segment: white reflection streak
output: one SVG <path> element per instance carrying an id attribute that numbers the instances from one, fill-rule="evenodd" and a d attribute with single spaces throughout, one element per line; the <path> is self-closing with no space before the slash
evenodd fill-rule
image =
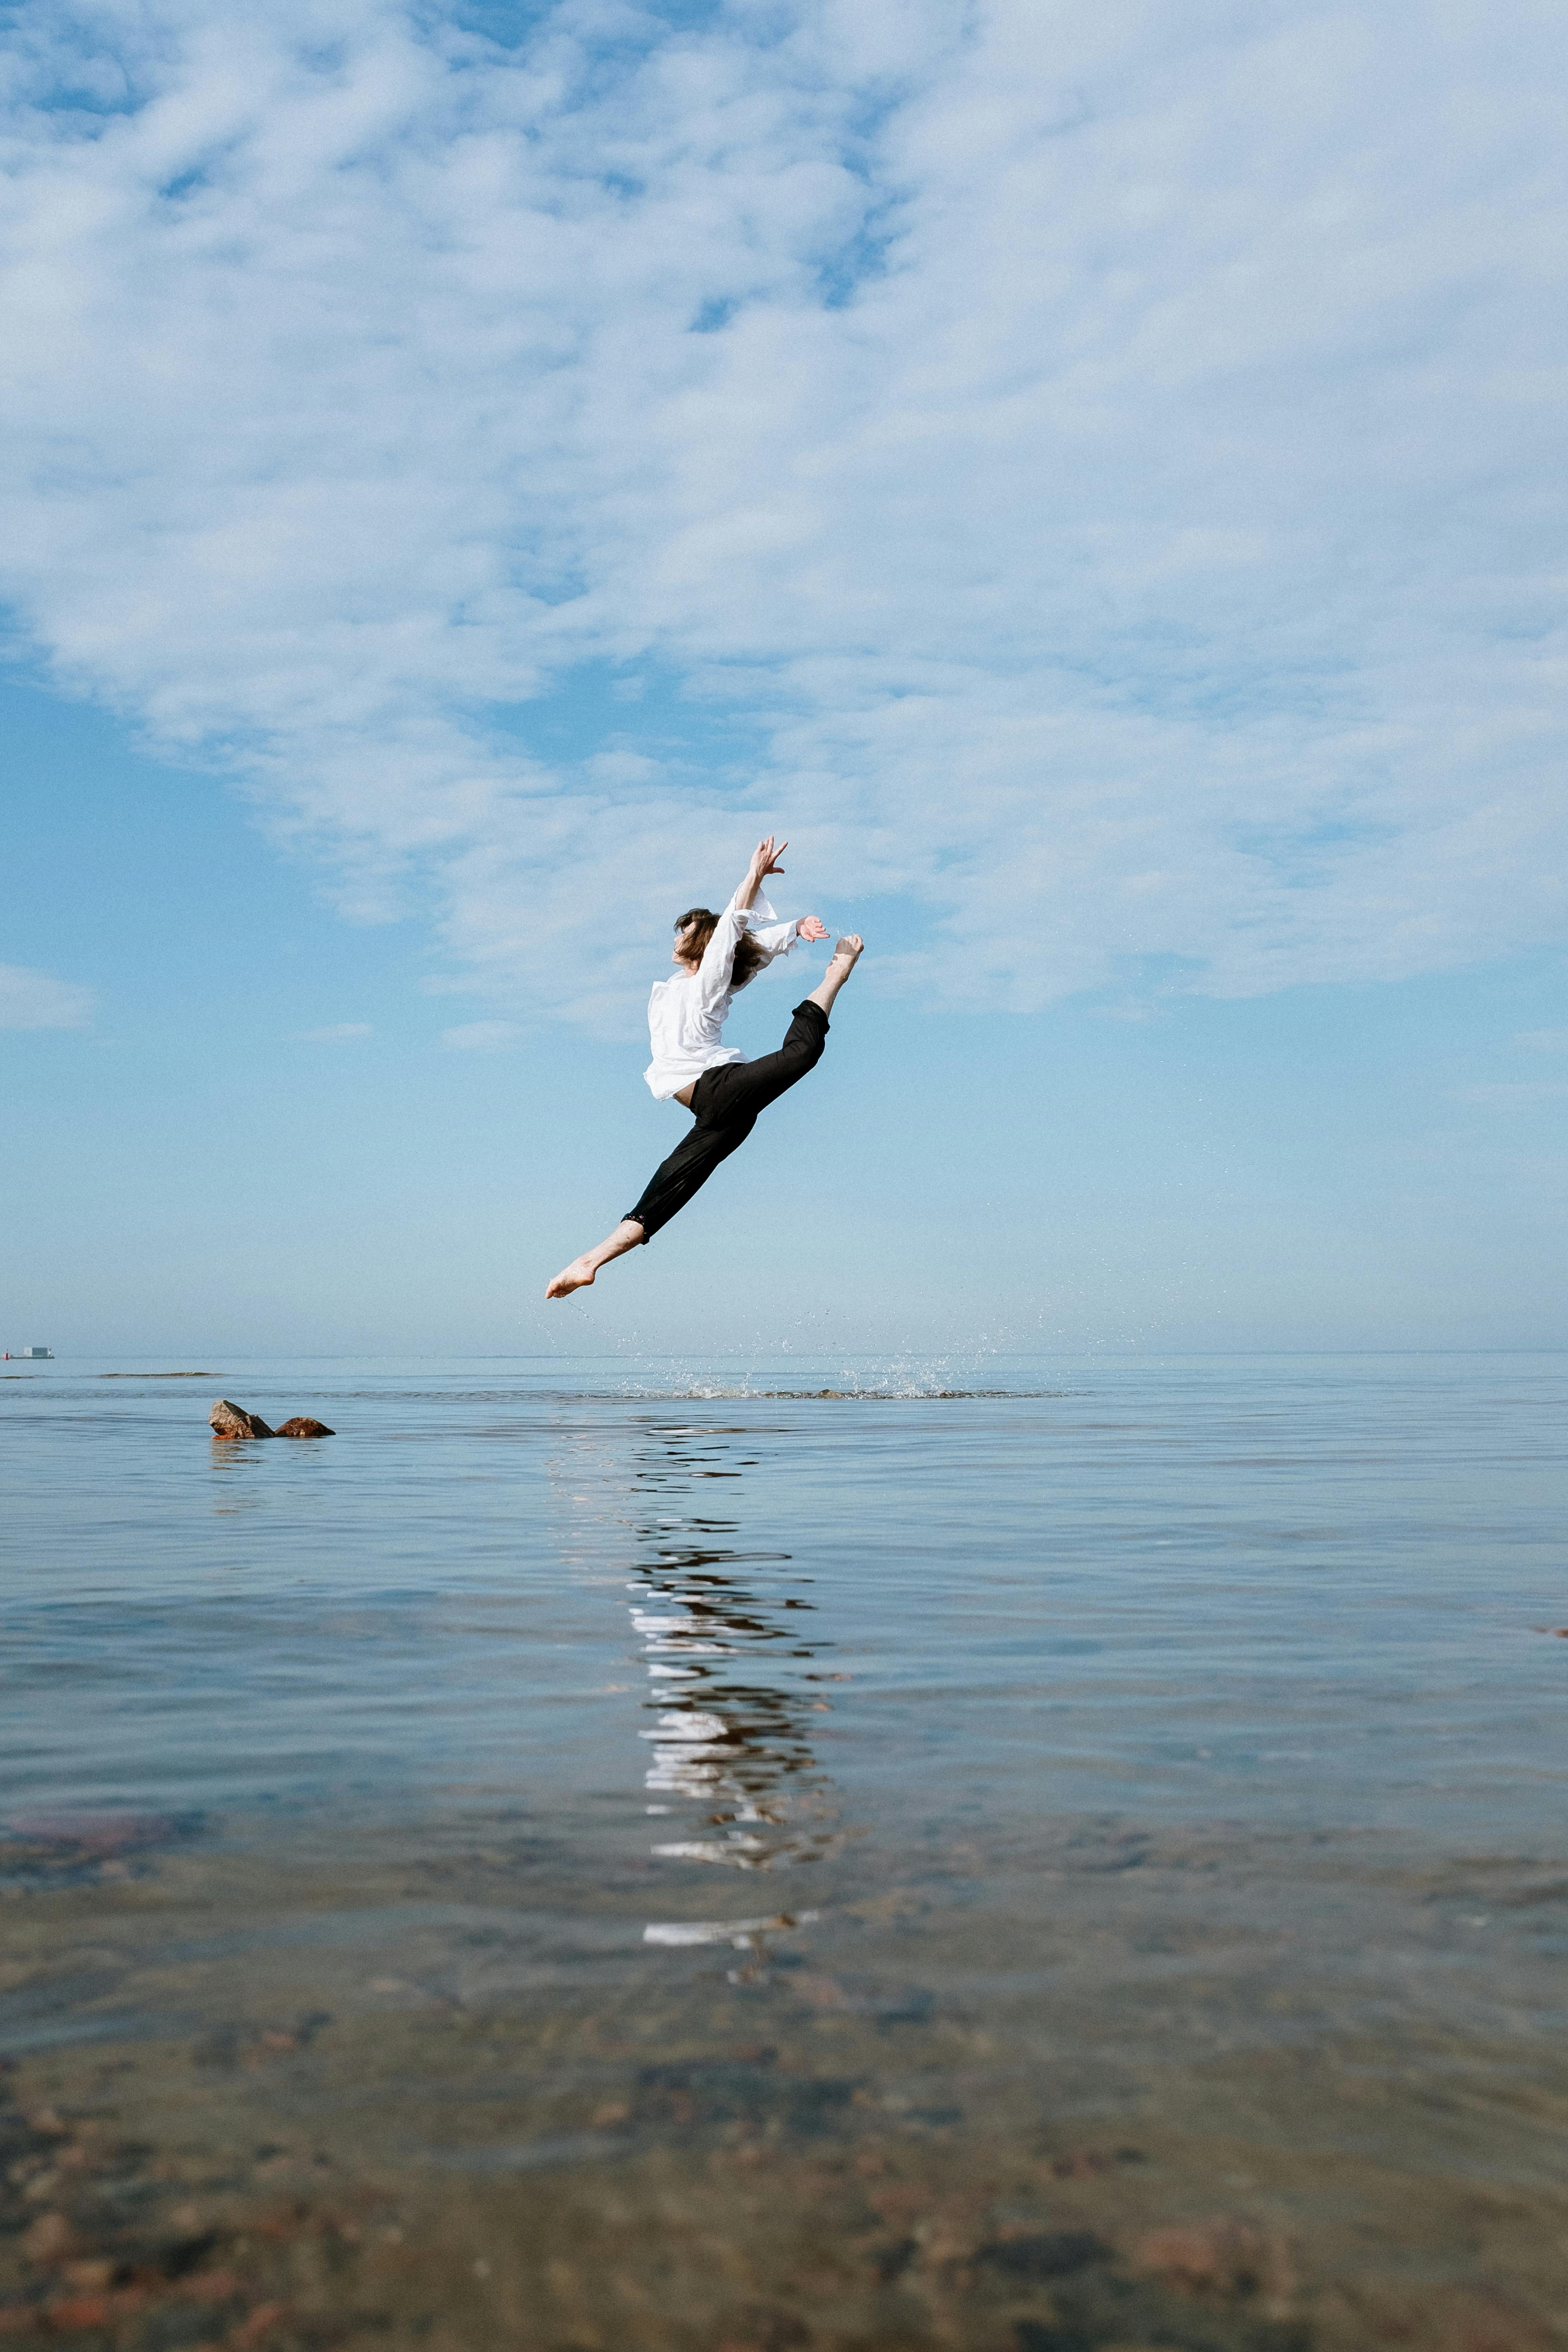
<path id="1" fill-rule="evenodd" d="M 753 1724 L 749 1693 L 706 1689 L 717 1661 L 752 1658 L 759 1628 L 751 1614 L 759 1605 L 751 1594 L 658 1591 L 658 1577 L 680 1578 L 682 1538 L 710 1543 L 718 1530 L 708 1523 L 700 1531 L 684 1519 L 647 1520 L 638 1511 L 639 1473 L 603 1434 L 572 1432 L 556 1471 L 569 1531 L 562 1549 L 569 1568 L 597 1581 L 610 1566 L 634 1570 L 629 1616 L 656 1701 L 663 1701 L 654 1727 L 638 1733 L 652 1748 L 644 1777 L 649 1815 L 676 1811 L 679 1802 L 700 1804 L 723 1834 L 668 1840 L 649 1848 L 656 1857 L 748 1870 L 765 1869 L 818 1857 L 837 1843 L 818 1800 L 802 1782 L 790 1803 L 780 1776 L 810 1763 L 809 1748 L 788 1705 Z M 648 1923 L 643 1942 L 672 1948 L 729 1943 L 763 1961 L 768 1936 L 818 1918 L 816 1910 L 731 1921 Z M 639 1557 L 639 1533 L 662 1536 L 668 1567 L 651 1570 Z M 735 1702 L 735 1720 L 710 1704 L 686 1703 L 673 1685 L 699 1685 L 691 1698 Z M 734 1640 L 724 1639 L 726 1601 L 742 1610 Z M 780 1738 L 803 1748 L 791 1761 L 776 1751 Z M 795 1824 L 790 1816 L 803 1806 L 807 1818 Z M 666 1438 L 700 1433 L 668 1431 Z"/>
<path id="2" fill-rule="evenodd" d="M 699 1922 L 652 1923 L 644 1927 L 643 1942 L 666 1947 L 688 1947 L 729 1942 L 737 1949 L 753 1948 L 752 1939 L 769 1933 L 783 1931 L 816 1922 L 821 1915 L 814 1909 L 747 1920 Z"/>

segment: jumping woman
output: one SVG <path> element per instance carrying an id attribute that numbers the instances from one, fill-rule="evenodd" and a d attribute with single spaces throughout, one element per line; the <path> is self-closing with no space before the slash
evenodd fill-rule
<path id="1" fill-rule="evenodd" d="M 834 1001 L 863 950 L 858 934 L 839 938 L 823 982 L 796 1007 L 780 1051 L 750 1063 L 721 1041 L 722 1025 L 736 994 L 765 965 L 801 940 L 813 943 L 826 938 L 826 925 L 813 916 L 780 924 L 760 890 L 766 877 L 781 871 L 771 835 L 758 845 L 743 880 L 721 915 L 699 907 L 683 915 L 675 925 L 674 978 L 654 983 L 647 1009 L 653 1057 L 645 1076 L 655 1098 L 678 1101 L 694 1114 L 695 1128 L 656 1171 L 639 1201 L 605 1240 L 571 1263 L 547 1286 L 546 1297 L 558 1297 L 592 1284 L 601 1265 L 647 1242 L 689 1201 L 717 1166 L 746 1139 L 760 1112 L 805 1076 L 821 1057 Z"/>

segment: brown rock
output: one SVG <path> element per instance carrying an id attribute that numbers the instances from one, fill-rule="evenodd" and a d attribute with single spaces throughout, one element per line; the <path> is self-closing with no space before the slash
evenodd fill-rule
<path id="1" fill-rule="evenodd" d="M 219 1399 L 212 1409 L 209 1419 L 215 1439 L 231 1440 L 271 1438 L 276 1433 L 260 1417 L 227 1401 Z"/>
<path id="2" fill-rule="evenodd" d="M 112 2306 L 108 2297 L 101 2295 L 56 2300 L 47 2305 L 46 2315 L 53 2326 L 63 2331 L 103 2327 L 112 2316 Z"/>
<path id="3" fill-rule="evenodd" d="M 295 1416 L 283 1423 L 274 1433 L 279 1437 L 289 1439 L 311 1439 L 328 1436 L 336 1433 L 330 1427 L 309 1416 Z"/>
<path id="4" fill-rule="evenodd" d="M 116 2269 L 116 2263 L 109 2257 L 92 2257 L 67 2262 L 61 2275 L 68 2285 L 81 2294 L 97 2294 L 112 2285 Z"/>
<path id="5" fill-rule="evenodd" d="M 67 2216 L 56 2210 L 39 2215 L 24 2232 L 21 2242 L 25 2253 L 33 2263 L 47 2265 L 58 2263 L 77 2252 L 79 2243 L 76 2232 Z"/>
<path id="6" fill-rule="evenodd" d="M 243 2281 L 236 2271 L 214 2270 L 194 2274 L 180 2281 L 177 2291 L 184 2298 L 201 2304 L 212 2304 L 228 2301 L 242 2293 Z"/>
<path id="7" fill-rule="evenodd" d="M 250 2352 L 287 2315 L 287 2306 L 280 2302 L 270 2302 L 257 2306 L 244 2322 L 232 2332 L 228 2340 L 237 2352 Z"/>
<path id="8" fill-rule="evenodd" d="M 1139 2266 L 1160 2276 L 1169 2287 L 1192 2294 L 1235 2297 L 1262 2293 L 1277 2297 L 1289 2293 L 1293 2283 L 1289 2260 L 1283 2248 L 1250 2222 L 1221 2215 L 1201 2222 L 1157 2230 L 1145 2236 L 1135 2252 Z"/>

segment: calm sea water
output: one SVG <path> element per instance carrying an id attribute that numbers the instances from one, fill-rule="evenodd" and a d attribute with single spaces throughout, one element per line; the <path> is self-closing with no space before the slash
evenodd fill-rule
<path id="1" fill-rule="evenodd" d="M 757 2128 L 779 2145 L 873 2127 L 973 2163 L 1110 2126 L 1165 2147 L 1169 2214 L 1261 2177 L 1257 2145 L 1353 2167 L 1377 2140 L 1385 2189 L 1357 2192 L 1405 2277 L 1454 2271 L 1447 2186 L 1476 2174 L 1555 2197 L 1563 2181 L 1543 2112 L 1563 2022 L 1568 1583 L 1563 1467 L 1568 1358 L 1400 1356 L 1179 1360 L 250 1361 L 5 1365 L 0 1401 L 5 1505 L 1 1728 L 11 1917 L 51 1922 L 0 2005 L 0 2045 L 28 2061 L 103 2046 L 167 2052 L 277 2011 L 370 2021 L 332 2079 L 289 2095 L 363 2156 L 368 2099 L 405 2161 L 494 2172 L 627 2167 Z M 647 2092 L 647 2039 L 689 2070 L 730 2047 L 745 2007 L 764 2013 L 770 2077 L 815 2082 L 835 2034 L 856 2057 L 834 2112 Z M 395 2036 L 433 2003 L 507 2031 L 624 2038 L 581 2099 L 583 2048 L 560 2076 L 511 2057 L 508 2097 Z M 1300 2087 L 1303 2052 L 1466 2083 L 1469 2124 L 1386 2105 L 1374 2126 Z M 205 1416 L 220 1394 L 277 1420 L 307 1411 L 338 1433 L 321 1444 L 211 1444 Z M 1108 2342 L 1040 2272 L 1043 2318 L 1009 2317 L 998 2343 Z M 1223 2117 L 1225 2066 L 1246 2062 L 1252 2124 Z M 1311 2237 L 1303 2183 L 1282 2172 L 1267 2193 Z M 634 2340 L 578 2310 L 555 2341 Z M 1505 2262 L 1531 2311 L 1560 2291 Z"/>
<path id="2" fill-rule="evenodd" d="M 1410 1841 L 1529 1846 L 1558 1835 L 1567 1762 L 1560 1737 L 1568 1655 L 1541 1632 L 1568 1615 L 1563 1464 L 1568 1359 L 1405 1357 L 1075 1363 L 1005 1359 L 973 1368 L 868 1361 L 238 1362 L 201 1380 L 135 1379 L 122 1364 L 9 1369 L 0 1394 L 6 1483 L 3 1767 L 13 1803 L 201 1809 L 217 1828 L 318 1808 L 391 1822 L 455 1807 L 519 1805 L 557 1824 L 577 1807 L 631 1829 L 649 1801 L 686 1802 L 679 1785 L 649 1786 L 679 1717 L 783 1784 L 806 1777 L 857 1822 L 957 1815 L 998 1828 L 1049 1811 L 1384 1829 Z M 267 1417 L 306 1409 L 333 1424 L 331 1443 L 216 1447 L 205 1429 L 211 1397 L 233 1392 Z"/>

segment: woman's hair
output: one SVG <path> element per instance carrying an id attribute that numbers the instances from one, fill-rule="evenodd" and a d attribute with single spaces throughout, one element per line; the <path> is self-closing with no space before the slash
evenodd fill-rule
<path id="1" fill-rule="evenodd" d="M 693 908 L 676 919 L 674 929 L 678 936 L 690 926 L 694 927 L 690 940 L 686 944 L 686 956 L 694 963 L 700 961 L 711 938 L 719 919 L 715 911 L 703 908 Z M 731 968 L 731 985 L 736 990 L 742 988 L 764 967 L 769 960 L 758 944 L 747 933 L 742 933 L 737 942 Z"/>

